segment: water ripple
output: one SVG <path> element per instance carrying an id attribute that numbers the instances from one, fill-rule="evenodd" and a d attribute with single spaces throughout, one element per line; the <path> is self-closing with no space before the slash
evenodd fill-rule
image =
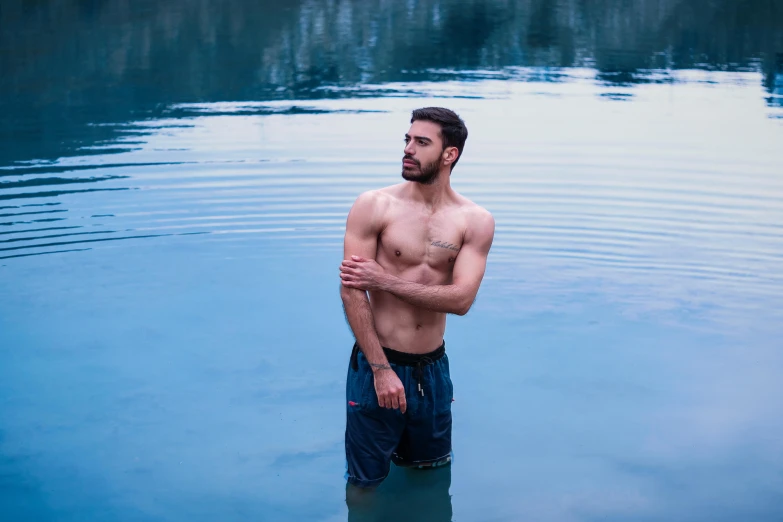
<path id="1" fill-rule="evenodd" d="M 652 82 L 614 113 L 593 106 L 619 94 L 596 86 L 573 90 L 574 83 L 596 80 L 573 71 L 544 88 L 477 78 L 471 87 L 482 96 L 462 98 L 468 82 L 441 83 L 433 92 L 460 102 L 476 138 L 453 178 L 454 187 L 492 211 L 498 223 L 486 285 L 511 285 L 511 289 L 494 291 L 511 296 L 530 285 L 551 290 L 554 300 L 563 287 L 588 280 L 615 287 L 614 294 L 630 305 L 663 308 L 684 302 L 705 303 L 706 296 L 722 301 L 723 310 L 752 310 L 754 300 L 778 300 L 783 291 L 779 268 L 783 263 L 783 179 L 779 174 L 781 155 L 771 139 L 742 147 L 739 134 L 723 141 L 728 145 L 707 155 L 699 147 L 696 119 L 690 132 L 670 139 L 665 124 L 651 135 L 623 136 L 610 126 L 601 127 L 608 136 L 568 141 L 557 126 L 537 131 L 520 125 L 512 132 L 496 124 L 498 117 L 532 101 L 546 113 L 565 109 L 572 120 L 602 113 L 618 127 L 635 120 L 634 112 L 663 103 L 656 95 L 666 82 Z M 240 255 L 308 255 L 323 249 L 339 255 L 347 211 L 360 191 L 399 182 L 399 122 L 407 119 L 393 100 L 337 97 L 312 107 L 278 103 L 183 104 L 170 107 L 163 120 L 135 122 L 124 126 L 135 150 L 118 155 L 93 151 L 90 155 L 0 169 L 0 200 L 23 204 L 0 206 L 0 258 L 5 260 L 51 253 L 79 255 L 112 242 L 157 241 L 167 236 Z M 765 117 L 745 121 L 745 127 L 776 124 Z M 408 97 L 410 85 L 385 86 Z M 60 190 L 59 186 L 90 184 L 90 189 Z M 686 99 L 679 109 L 687 111 L 693 102 Z M 772 136 L 780 127 L 764 128 Z"/>
<path id="2" fill-rule="evenodd" d="M 100 188 L 96 189 L 71 190 L 57 191 L 50 191 L 40 192 L 22 193 L 0 194 L 0 200 L 9 200 L 31 198 L 38 198 L 55 197 L 59 196 L 83 193 L 112 191 L 123 190 L 128 190 L 125 188 Z"/>

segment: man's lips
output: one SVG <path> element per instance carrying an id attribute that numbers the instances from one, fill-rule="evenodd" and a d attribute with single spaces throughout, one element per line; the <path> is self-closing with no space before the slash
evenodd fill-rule
<path id="1" fill-rule="evenodd" d="M 411 160 L 404 159 L 403 162 L 403 166 L 410 166 L 415 167 L 419 165 L 415 162 Z"/>

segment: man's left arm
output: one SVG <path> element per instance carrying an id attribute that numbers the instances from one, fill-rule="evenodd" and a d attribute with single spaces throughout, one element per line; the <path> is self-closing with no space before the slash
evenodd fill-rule
<path id="1" fill-rule="evenodd" d="M 400 299 L 418 307 L 438 312 L 465 315 L 473 304 L 485 272 L 487 258 L 494 236 L 494 220 L 489 212 L 483 212 L 467 230 L 463 244 L 454 265 L 452 283 L 447 285 L 425 285 L 407 281 L 386 273 L 377 263 L 359 258 L 343 262 L 342 274 L 343 284 L 347 286 L 360 287 L 369 290 L 381 290 L 391 293 Z"/>

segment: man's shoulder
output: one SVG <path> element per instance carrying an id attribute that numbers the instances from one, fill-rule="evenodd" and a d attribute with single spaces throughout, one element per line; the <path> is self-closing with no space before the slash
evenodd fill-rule
<path id="1" fill-rule="evenodd" d="M 396 198 L 395 191 L 389 189 L 394 189 L 394 186 L 368 190 L 358 195 L 350 212 L 365 219 L 370 220 L 378 226 L 382 226 L 384 222 L 388 219 L 388 214 Z"/>
<path id="2" fill-rule="evenodd" d="M 494 220 L 493 216 L 489 210 L 475 203 L 471 202 L 471 204 L 468 210 L 473 217 L 482 221 L 487 221 Z"/>
<path id="3" fill-rule="evenodd" d="M 490 221 L 494 222 L 494 219 L 490 211 L 466 197 L 458 193 L 460 209 L 471 221 L 487 222 Z"/>
<path id="4" fill-rule="evenodd" d="M 370 199 L 372 200 L 382 198 L 393 197 L 398 196 L 401 188 L 402 184 L 396 184 L 388 186 L 375 189 L 367 190 L 361 193 L 358 197 L 360 199 Z"/>
<path id="5" fill-rule="evenodd" d="M 366 205 L 371 205 L 377 207 L 381 205 L 385 207 L 395 200 L 399 198 L 399 185 L 394 185 L 376 189 L 368 190 L 359 194 L 356 200 L 355 205 L 361 206 Z"/>
<path id="6" fill-rule="evenodd" d="M 375 190 L 381 197 L 396 198 L 402 197 L 401 196 L 404 188 L 406 184 L 405 182 L 399 183 L 380 188 Z"/>
<path id="7" fill-rule="evenodd" d="M 466 228 L 465 230 L 466 238 L 478 239 L 483 242 L 487 242 L 491 243 L 494 236 L 495 224 L 494 218 L 489 210 L 476 203 L 464 196 L 460 196 L 462 199 L 460 204 L 462 213 L 465 217 Z"/>

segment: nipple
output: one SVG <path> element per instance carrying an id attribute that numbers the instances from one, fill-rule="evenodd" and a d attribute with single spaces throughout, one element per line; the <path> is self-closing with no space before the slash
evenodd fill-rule
<path id="1" fill-rule="evenodd" d="M 398 250 L 396 250 L 395 253 L 395 255 L 399 257 L 400 255 L 401 257 L 401 252 Z"/>
<path id="2" fill-rule="evenodd" d="M 454 261 L 454 257 L 449 257 L 448 262 L 450 263 Z"/>

